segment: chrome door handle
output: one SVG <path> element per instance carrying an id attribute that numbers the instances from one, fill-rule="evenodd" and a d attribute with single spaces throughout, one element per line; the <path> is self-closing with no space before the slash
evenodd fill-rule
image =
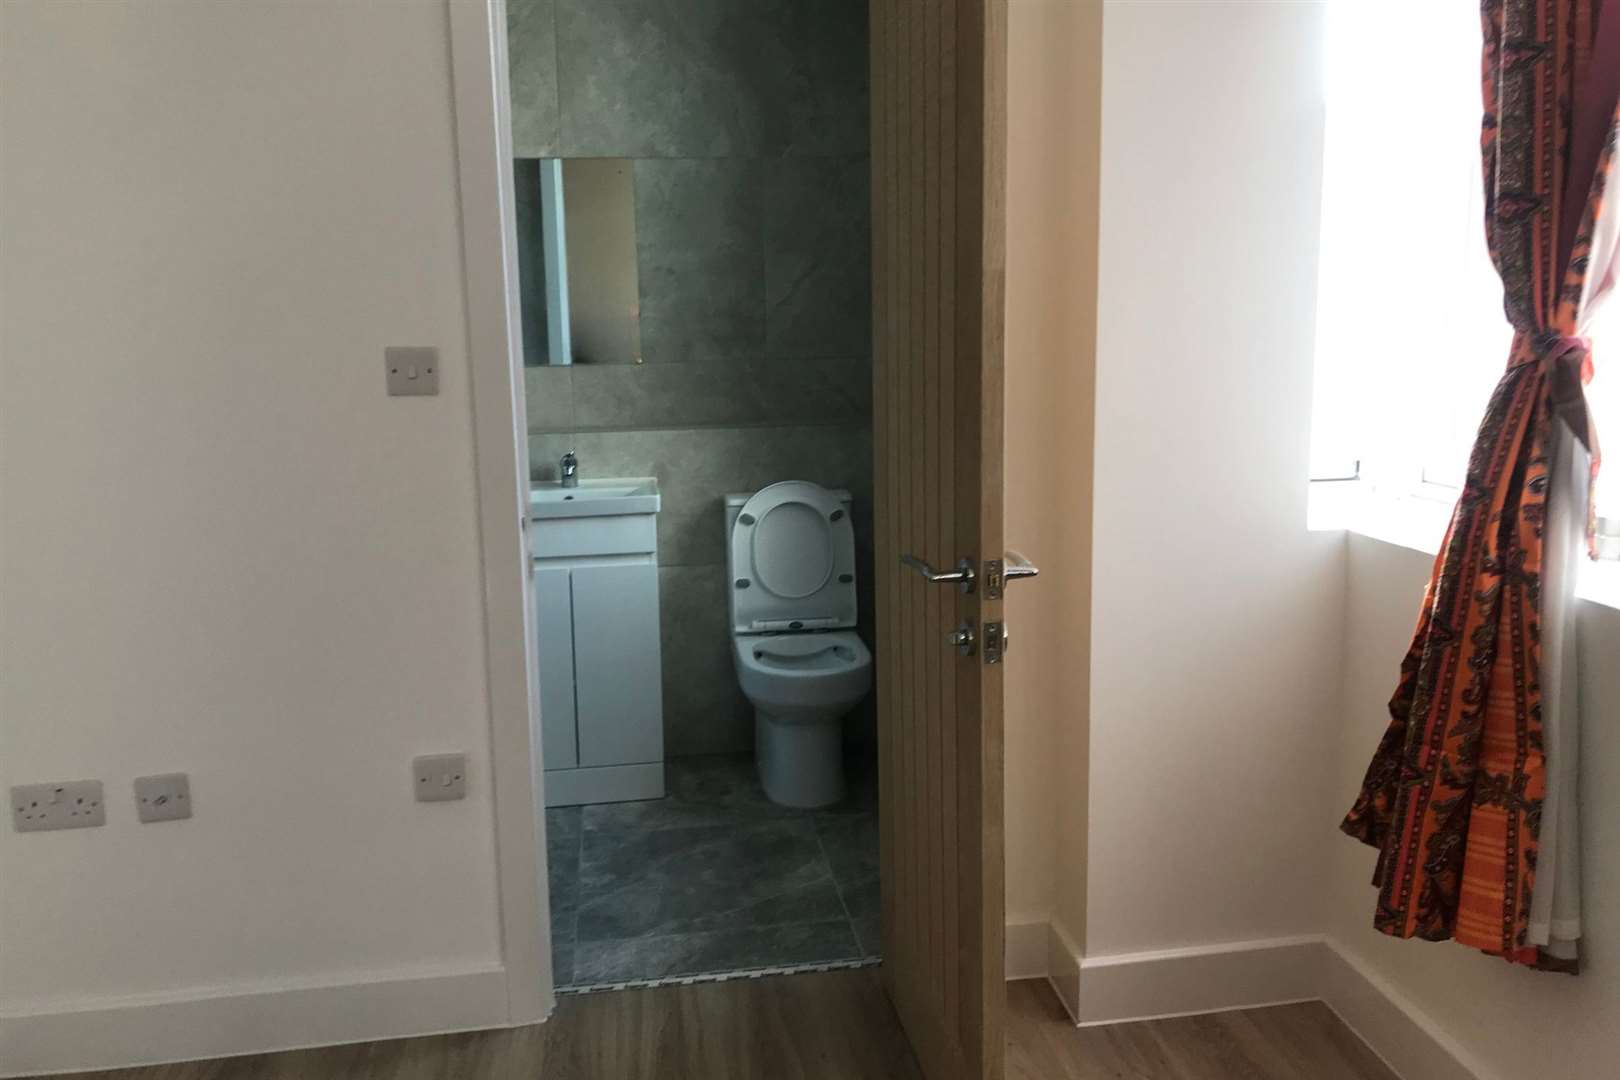
<path id="1" fill-rule="evenodd" d="M 938 571 L 925 561 L 911 554 L 901 554 L 900 559 L 901 564 L 916 571 L 931 583 L 957 583 L 963 593 L 969 593 L 973 590 L 976 573 L 972 557 L 965 556 L 960 559 L 953 571 Z"/>
<path id="2" fill-rule="evenodd" d="M 985 562 L 985 593 L 987 598 L 993 600 L 1000 599 L 1007 584 L 1014 580 L 1035 577 L 1040 571 L 1019 552 L 1010 550 L 1005 554 L 1005 560 L 988 558 Z"/>
<path id="3" fill-rule="evenodd" d="M 1032 578 L 1038 575 L 1039 569 L 1020 553 L 1010 549 L 1006 553 L 1003 575 L 1004 581 L 1009 583 L 1014 580 L 1025 578 Z"/>

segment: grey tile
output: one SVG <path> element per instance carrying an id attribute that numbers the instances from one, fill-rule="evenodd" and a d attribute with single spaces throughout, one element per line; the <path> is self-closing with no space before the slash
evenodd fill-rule
<path id="1" fill-rule="evenodd" d="M 712 157 L 756 154 L 764 147 L 767 124 L 768 59 L 760 49 L 767 25 L 755 0 L 685 0 L 677 5 L 664 0 L 556 0 L 562 145 L 564 156 L 653 157 Z"/>
<path id="2" fill-rule="evenodd" d="M 875 809 L 875 770 L 857 759 L 847 763 L 852 778 L 850 799 L 844 804 L 812 811 L 779 806 L 768 799 L 758 781 L 752 750 L 742 753 L 670 758 L 665 764 L 667 797 L 660 800 L 593 805 L 582 808 L 584 825 L 590 830 L 637 829 L 644 831 L 711 826 L 732 826 L 771 819 L 813 820 L 843 814 L 872 814 Z M 870 776 L 870 782 L 859 777 Z"/>
<path id="3" fill-rule="evenodd" d="M 560 941 L 554 937 L 552 944 L 553 984 L 558 987 L 565 987 L 576 984 L 574 976 L 576 944 L 571 938 L 565 941 Z"/>
<path id="4" fill-rule="evenodd" d="M 752 366 L 746 375 L 753 385 L 757 402 L 755 417 L 762 422 L 780 424 L 870 424 L 872 371 L 869 359 L 862 356 L 851 358 L 822 358 L 813 363 L 765 363 Z"/>
<path id="5" fill-rule="evenodd" d="M 584 984 L 834 961 L 859 958 L 860 952 L 848 921 L 842 918 L 824 922 L 760 928 L 746 927 L 689 934 L 579 944 L 575 959 L 576 983 Z"/>
<path id="6" fill-rule="evenodd" d="M 546 813 L 547 859 L 551 907 L 551 926 L 553 942 L 571 943 L 574 937 L 574 926 L 579 894 L 580 858 L 582 833 L 580 807 L 549 808 Z"/>
<path id="7" fill-rule="evenodd" d="M 764 271 L 762 241 L 762 167 L 756 159 L 721 160 L 639 160 L 634 163 L 636 234 L 643 358 L 649 363 L 703 359 L 743 358 L 760 355 L 764 345 Z"/>
<path id="8" fill-rule="evenodd" d="M 516 157 L 545 157 L 558 156 L 559 126 L 556 45 L 554 19 L 554 0 L 507 0 L 507 24 L 513 144 Z"/>
<path id="9" fill-rule="evenodd" d="M 665 752 L 670 756 L 751 751 L 753 744 L 753 710 L 740 688 L 733 665 L 728 603 L 729 582 L 723 564 L 661 567 L 659 572 Z"/>
<path id="10" fill-rule="evenodd" d="M 836 881 L 839 892 L 864 956 L 878 956 L 881 949 L 881 879 L 879 837 L 875 812 L 844 816 L 822 815 L 817 817 L 816 828 Z"/>
<path id="11" fill-rule="evenodd" d="M 574 430 L 575 398 L 573 368 L 569 366 L 541 366 L 525 368 L 525 389 L 527 424 L 530 432 L 545 433 L 565 433 Z"/>
<path id="12" fill-rule="evenodd" d="M 734 361 L 572 366 L 571 379 L 573 412 L 571 422 L 555 423 L 550 429 L 537 427 L 531 414 L 530 430 L 600 431 L 713 426 L 750 426 L 869 423 L 871 366 L 865 358 L 839 359 L 806 364 L 774 364 Z"/>
<path id="13" fill-rule="evenodd" d="M 880 914 L 852 920 L 852 926 L 856 935 L 862 958 L 866 959 L 882 957 L 882 923 Z"/>
<path id="14" fill-rule="evenodd" d="M 733 362 L 715 363 L 652 363 L 640 365 L 592 365 L 576 367 L 576 418 L 579 431 L 707 426 L 750 422 L 757 411 L 751 382 L 742 376 L 746 369 Z"/>
<path id="15" fill-rule="evenodd" d="M 866 355 L 870 349 L 870 224 L 868 164 L 865 158 L 783 158 L 767 162 L 765 185 L 766 352 L 773 359 L 801 359 L 830 356 Z"/>
<path id="16" fill-rule="evenodd" d="M 876 814 L 852 814 L 839 816 L 825 815 L 818 817 L 815 827 L 834 877 L 842 888 L 852 888 L 864 882 L 877 879 L 880 873 L 878 824 Z"/>
<path id="17" fill-rule="evenodd" d="M 867 154 L 868 150 L 869 101 L 868 0 L 763 0 L 760 6 L 770 21 L 771 119 L 769 137 L 773 153 L 795 155 Z"/>
<path id="18" fill-rule="evenodd" d="M 751 752 L 697 757 L 672 757 L 665 762 L 666 798 L 655 800 L 585 806 L 585 820 L 594 830 L 637 829 L 645 831 L 710 826 L 727 826 L 775 817 L 803 816 L 801 812 L 775 806 L 765 796 L 759 785 Z"/>
<path id="19" fill-rule="evenodd" d="M 811 822 L 778 818 L 742 825 L 656 830 L 586 827 L 581 868 L 576 940 L 583 942 L 691 932 L 726 926 L 809 921 L 836 913 L 838 898 L 824 853 Z"/>

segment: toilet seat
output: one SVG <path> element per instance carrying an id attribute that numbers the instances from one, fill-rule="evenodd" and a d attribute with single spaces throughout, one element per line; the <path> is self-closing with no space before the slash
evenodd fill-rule
<path id="1" fill-rule="evenodd" d="M 741 506 L 730 535 L 731 605 L 734 633 L 745 634 L 852 627 L 857 621 L 853 524 L 842 499 L 818 485 L 803 481 L 783 481 L 759 490 Z"/>
<path id="2" fill-rule="evenodd" d="M 741 687 L 755 706 L 788 723 L 806 717 L 824 719 L 831 709 L 835 718 L 866 693 L 871 684 L 872 655 L 863 640 L 852 630 L 736 636 L 733 640 L 735 661 Z"/>

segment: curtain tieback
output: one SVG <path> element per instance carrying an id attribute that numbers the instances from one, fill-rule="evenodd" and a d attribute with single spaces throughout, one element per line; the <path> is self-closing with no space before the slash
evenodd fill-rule
<path id="1" fill-rule="evenodd" d="M 1528 332 L 1520 330 L 1516 333 L 1508 368 L 1512 369 L 1534 362 L 1539 363 L 1547 375 L 1575 376 L 1578 386 L 1588 382 L 1592 376 L 1591 339 L 1582 337 L 1560 335 L 1550 332 Z"/>
<path id="2" fill-rule="evenodd" d="M 1584 391 L 1594 372 L 1591 339 L 1582 337 L 1560 335 L 1552 332 L 1530 333 L 1520 330 L 1516 334 L 1508 367 L 1510 371 L 1533 362 L 1538 364 L 1547 380 L 1549 402 L 1554 412 L 1567 423 L 1571 431 L 1592 456 L 1592 471 L 1595 478 L 1600 460 L 1595 428 L 1591 422 Z"/>

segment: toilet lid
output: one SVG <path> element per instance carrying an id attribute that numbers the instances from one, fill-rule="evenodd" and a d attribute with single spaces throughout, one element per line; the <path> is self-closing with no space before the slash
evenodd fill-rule
<path id="1" fill-rule="evenodd" d="M 731 603 L 734 630 L 744 633 L 854 626 L 856 621 L 854 538 L 849 513 L 840 499 L 819 485 L 802 481 L 784 481 L 759 490 L 742 505 L 731 531 Z"/>

